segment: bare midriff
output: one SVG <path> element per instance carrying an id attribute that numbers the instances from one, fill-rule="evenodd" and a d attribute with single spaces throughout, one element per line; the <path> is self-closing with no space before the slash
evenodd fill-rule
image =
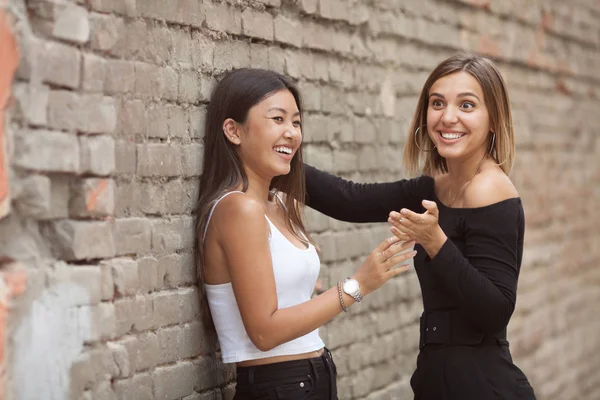
<path id="1" fill-rule="evenodd" d="M 278 356 L 246 361 L 238 362 L 237 365 L 239 367 L 246 367 L 262 365 L 290 361 L 306 359 L 317 358 L 323 354 L 324 350 L 323 348 L 316 351 L 292 355 Z"/>

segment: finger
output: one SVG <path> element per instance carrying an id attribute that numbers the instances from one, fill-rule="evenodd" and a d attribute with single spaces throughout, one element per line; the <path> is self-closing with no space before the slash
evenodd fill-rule
<path id="1" fill-rule="evenodd" d="M 404 208 L 400 210 L 401 218 L 405 218 L 415 223 L 419 221 L 420 217 L 422 217 L 422 214 L 419 214 L 405 208 Z"/>
<path id="2" fill-rule="evenodd" d="M 384 263 L 387 268 L 388 269 L 389 269 L 412 258 L 417 254 L 417 250 L 413 250 L 405 253 L 398 254 L 390 258 Z"/>
<path id="3" fill-rule="evenodd" d="M 387 253 L 391 253 L 391 255 L 393 255 L 406 250 L 408 249 L 412 249 L 415 245 L 415 241 L 410 241 L 406 242 L 397 242 L 386 251 Z"/>
<path id="4" fill-rule="evenodd" d="M 398 241 L 393 244 L 387 249 L 380 253 L 382 255 L 378 260 L 382 263 L 388 262 L 386 261 L 391 258 L 396 254 L 406 250 L 410 248 L 414 247 L 415 243 L 414 241 L 404 242 Z"/>
<path id="5" fill-rule="evenodd" d="M 427 210 L 428 213 L 435 216 L 436 217 L 438 217 L 439 213 L 439 211 L 436 203 L 432 201 L 427 200 L 423 200 L 422 203 L 423 207 Z"/>
<path id="6" fill-rule="evenodd" d="M 387 278 L 388 280 L 405 272 L 410 269 L 410 265 L 405 264 L 395 268 L 393 268 L 386 272 Z"/>
<path id="7" fill-rule="evenodd" d="M 398 242 L 399 240 L 400 239 L 395 236 L 391 236 L 393 237 L 389 237 L 384 240 L 378 245 L 374 251 L 378 253 L 382 253 L 386 250 L 392 245 Z"/>
<path id="8" fill-rule="evenodd" d="M 393 226 L 390 229 L 390 230 L 399 240 L 403 242 L 410 241 L 411 239 L 411 237 L 406 233 L 401 231 L 397 228 Z"/>

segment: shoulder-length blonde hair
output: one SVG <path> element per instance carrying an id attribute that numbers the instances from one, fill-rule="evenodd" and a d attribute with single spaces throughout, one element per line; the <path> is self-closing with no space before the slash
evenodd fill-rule
<path id="1" fill-rule="evenodd" d="M 418 173 L 422 156 L 424 163 L 422 173 L 433 176 L 434 173 L 444 173 L 448 171 L 446 161 L 437 151 L 426 129 L 422 129 L 426 124 L 430 90 L 433 85 L 438 79 L 456 72 L 464 71 L 472 75 L 478 82 L 482 89 L 490 120 L 490 133 L 488 139 L 488 146 L 490 154 L 505 173 L 509 175 L 514 161 L 515 149 L 513 125 L 509 99 L 505 83 L 498 69 L 491 60 L 473 53 L 458 53 L 443 61 L 434 69 L 427 79 L 422 89 L 404 148 L 403 165 L 413 175 Z M 430 151 L 423 151 L 418 148 L 425 149 L 433 149 Z"/>

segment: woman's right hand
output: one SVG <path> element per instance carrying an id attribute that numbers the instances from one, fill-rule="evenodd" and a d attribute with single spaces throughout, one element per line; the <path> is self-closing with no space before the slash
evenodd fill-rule
<path id="1" fill-rule="evenodd" d="M 358 281 L 361 293 L 364 296 L 376 290 L 390 279 L 408 270 L 409 266 L 407 263 L 395 268 L 396 265 L 403 263 L 412 258 L 417 254 L 414 250 L 402 252 L 414 246 L 415 242 L 411 241 L 404 242 L 396 237 L 392 237 L 384 240 L 374 249 L 363 263 L 354 276 L 354 278 Z M 401 254 L 397 253 L 404 252 Z"/>

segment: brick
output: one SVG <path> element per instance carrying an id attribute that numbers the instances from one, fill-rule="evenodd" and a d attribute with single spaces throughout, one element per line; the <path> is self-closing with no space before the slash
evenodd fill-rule
<path id="1" fill-rule="evenodd" d="M 81 59 L 82 59 L 80 51 L 77 49 L 61 43 L 51 42 L 44 42 L 42 45 L 39 62 L 42 67 L 39 71 L 42 81 L 52 84 L 69 88 L 77 88 L 80 83 Z"/>
<path id="2" fill-rule="evenodd" d="M 82 179 L 73 186 L 71 198 L 69 205 L 71 217 L 90 217 L 95 218 L 113 215 L 115 206 L 115 182 L 111 179 L 87 178 L 89 179 Z"/>
<path id="3" fill-rule="evenodd" d="M 149 295 L 152 299 L 152 304 L 154 312 L 152 326 L 159 327 L 189 322 L 198 318 L 200 310 L 198 294 L 196 286 L 169 291 L 164 291 L 153 293 Z"/>
<path id="4" fill-rule="evenodd" d="M 131 377 L 137 369 L 136 361 L 137 362 L 136 356 L 138 352 L 138 341 L 136 337 L 132 335 L 127 335 L 122 337 L 117 341 L 107 343 L 107 347 L 111 350 L 117 367 L 120 373 L 116 377 L 120 378 Z"/>
<path id="5" fill-rule="evenodd" d="M 29 175 L 22 181 L 20 194 L 15 199 L 15 208 L 22 216 L 35 218 L 37 217 L 41 217 L 51 212 L 51 206 L 52 202 L 51 195 L 51 181 L 49 177 L 42 175 Z"/>
<path id="6" fill-rule="evenodd" d="M 56 12 L 56 19 L 54 25 L 53 34 L 55 37 L 80 44 L 83 44 L 87 42 L 90 36 L 90 25 L 88 11 L 82 7 L 67 3 L 64 7 L 60 7 Z"/>
<path id="7" fill-rule="evenodd" d="M 291 45 L 295 47 L 302 47 L 302 36 L 297 33 L 302 29 L 299 21 L 294 19 L 289 18 L 281 14 L 279 14 L 274 20 L 274 38 L 276 41 Z"/>
<path id="8" fill-rule="evenodd" d="M 79 157 L 79 143 L 77 137 L 67 133 L 45 130 L 30 130 L 20 132 L 15 138 L 15 145 L 16 149 L 15 153 L 14 164 L 19 167 L 33 170 L 53 172 L 75 173 L 79 171 L 80 166 Z"/>
<path id="9" fill-rule="evenodd" d="M 83 53 L 83 71 L 82 86 L 84 90 L 94 92 L 102 92 L 104 89 L 104 84 L 106 77 L 106 73 L 107 69 L 106 65 L 106 61 L 102 58 L 94 54 L 87 54 Z"/>
<path id="10" fill-rule="evenodd" d="M 115 256 L 115 247 L 112 224 L 108 222 L 94 222 L 67 220 L 59 220 L 54 222 L 49 222 L 45 224 L 43 231 L 45 238 L 52 244 L 52 252 L 57 258 L 67 260 L 79 260 L 110 257 Z"/>
<path id="11" fill-rule="evenodd" d="M 116 325 L 114 305 L 111 303 L 103 303 L 105 302 L 92 306 L 83 306 L 79 308 L 79 328 L 82 333 L 80 335 L 85 343 L 90 343 L 107 340 L 113 338 L 114 338 Z"/>
<path id="12" fill-rule="evenodd" d="M 170 253 L 179 250 L 192 248 L 195 235 L 193 219 L 188 217 L 182 218 L 174 218 L 170 220 L 156 220 L 152 222 L 152 247 L 155 252 L 159 254 Z"/>
<path id="13" fill-rule="evenodd" d="M 104 84 L 104 91 L 109 94 L 124 93 L 128 93 L 133 91 L 135 83 L 135 74 L 134 65 L 132 62 L 123 60 L 108 60 L 106 63 L 106 78 Z"/>
<path id="14" fill-rule="evenodd" d="M 242 33 L 245 35 L 262 39 L 272 41 L 274 35 L 273 18 L 270 13 L 256 11 L 250 8 L 246 8 L 242 13 L 241 17 L 242 27 Z"/>
<path id="15" fill-rule="evenodd" d="M 122 133 L 126 137 L 133 137 L 134 135 L 144 133 L 146 129 L 146 116 L 147 108 L 144 102 L 140 100 L 124 100 L 119 108 L 118 125 L 118 132 Z"/>
<path id="16" fill-rule="evenodd" d="M 14 84 L 14 95 L 18 102 L 20 110 L 23 114 L 30 125 L 37 126 L 46 126 L 48 118 L 47 113 L 49 97 L 49 91 L 48 87 L 44 85 L 22 84 Z"/>
<path id="17" fill-rule="evenodd" d="M 328 19 L 337 20 L 349 20 L 349 10 L 353 8 L 350 7 L 341 0 L 319 0 L 319 15 L 324 18 Z"/>
<path id="18" fill-rule="evenodd" d="M 197 69 L 200 68 L 204 70 L 211 70 L 213 66 L 214 53 L 215 43 L 200 32 L 196 31 L 192 31 L 191 36 L 192 36 L 192 40 L 190 44 L 191 49 L 190 52 L 192 67 Z"/>
<path id="19" fill-rule="evenodd" d="M 315 84 L 311 82 L 302 82 L 298 85 L 302 95 L 302 101 L 305 120 L 308 116 L 306 111 L 320 111 L 322 106 L 321 103 L 321 96 L 320 85 Z"/>
<path id="20" fill-rule="evenodd" d="M 149 252 L 151 245 L 151 224 L 149 220 L 141 218 L 127 218 L 123 219 L 115 219 L 115 229 L 117 253 L 119 255 L 143 255 Z"/>
<path id="21" fill-rule="evenodd" d="M 116 393 L 112 390 L 111 382 L 105 381 L 95 385 L 91 390 L 84 392 L 88 394 L 90 400 L 117 400 Z"/>
<path id="22" fill-rule="evenodd" d="M 193 144 L 187 145 L 182 148 L 182 157 L 184 174 L 186 177 L 195 176 L 200 176 L 202 172 L 203 159 L 204 151 L 204 147 L 200 144 L 195 143 Z"/>
<path id="23" fill-rule="evenodd" d="M 126 296 L 135 295 L 138 291 L 139 287 L 138 268 L 137 262 L 129 258 L 122 257 L 124 258 L 119 258 L 103 261 L 102 265 L 110 266 L 112 272 L 113 282 L 116 294 L 120 296 Z"/>
<path id="24" fill-rule="evenodd" d="M 372 123 L 369 119 L 365 118 L 354 118 L 354 129 L 355 133 L 354 138 L 357 143 L 362 143 L 366 144 L 375 142 L 376 138 L 376 133 L 374 127 Z"/>
<path id="25" fill-rule="evenodd" d="M 150 369 L 159 364 L 162 360 L 159 358 L 161 354 L 158 338 L 155 333 L 151 332 L 143 333 L 137 336 L 137 343 L 135 357 L 135 364 L 138 371 Z"/>
<path id="26" fill-rule="evenodd" d="M 175 105 L 167 105 L 168 131 L 168 135 L 171 137 L 187 137 L 189 129 L 189 120 L 187 116 L 187 110 L 181 106 Z"/>
<path id="27" fill-rule="evenodd" d="M 181 150 L 177 145 L 154 144 L 137 145 L 137 173 L 141 176 L 177 176 L 182 174 Z"/>
<path id="28" fill-rule="evenodd" d="M 164 82 L 160 67 L 148 64 L 136 62 L 134 65 L 135 71 L 135 82 L 134 89 L 136 93 L 144 98 L 160 98 L 164 89 Z"/>
<path id="29" fill-rule="evenodd" d="M 139 215 L 140 211 L 138 205 L 138 200 L 140 197 L 140 185 L 136 182 L 124 180 L 119 182 L 117 186 L 116 197 L 115 217 L 120 218 Z"/>
<path id="30" fill-rule="evenodd" d="M 318 6 L 318 1 L 320 0 L 300 0 L 299 3 L 301 11 L 307 14 L 314 14 L 317 12 Z"/>
<path id="31" fill-rule="evenodd" d="M 179 76 L 178 101 L 185 103 L 190 103 L 194 104 L 200 101 L 201 95 L 201 86 L 200 75 L 195 71 L 182 71 Z"/>
<path id="32" fill-rule="evenodd" d="M 171 56 L 173 47 L 175 47 L 174 39 L 172 33 L 166 25 L 152 21 L 148 21 L 146 26 L 142 20 L 135 31 L 137 40 L 133 41 L 132 45 L 137 42 L 138 49 L 131 48 L 129 52 L 136 54 L 140 52 L 140 59 L 150 63 L 161 64 L 169 61 Z"/>
<path id="33" fill-rule="evenodd" d="M 197 274 L 195 260 L 193 254 L 171 254 L 158 259 L 158 264 L 164 273 L 163 279 L 165 288 L 176 288 L 180 286 L 185 286 L 195 284 L 197 281 Z"/>
<path id="34" fill-rule="evenodd" d="M 190 394 L 194 391 L 194 386 L 198 372 L 196 366 L 190 362 L 186 361 L 177 363 L 174 365 L 156 368 L 152 373 L 154 390 L 157 398 L 168 400 L 174 400 Z"/>
<path id="35" fill-rule="evenodd" d="M 107 176 L 112 174 L 116 170 L 115 162 L 116 154 L 115 145 L 115 141 L 111 136 L 105 135 L 98 135 L 94 136 L 79 136 L 80 158 L 80 172 L 100 176 Z M 135 153 L 132 158 L 135 160 Z"/>
<path id="36" fill-rule="evenodd" d="M 118 375 L 119 371 L 117 366 L 114 361 L 111 349 L 106 346 L 98 345 L 78 355 L 71 367 L 71 385 L 79 388 L 89 387 L 98 382 L 104 381 Z"/>
<path id="37" fill-rule="evenodd" d="M 250 43 L 250 68 L 256 68 L 269 69 L 269 47 L 265 45 L 257 43 Z"/>
<path id="38" fill-rule="evenodd" d="M 139 204 L 140 210 L 146 214 L 181 214 L 184 210 L 184 203 L 185 189 L 181 180 L 174 180 L 166 183 L 146 182 L 141 183 L 140 188 L 142 199 Z"/>
<path id="39" fill-rule="evenodd" d="M 75 290 L 71 291 L 69 296 L 66 300 L 64 306 L 69 307 L 87 305 L 95 305 L 100 303 L 102 294 L 101 287 L 101 271 L 99 267 L 95 266 L 73 266 L 60 262 L 55 265 L 53 273 L 49 275 L 49 279 L 54 285 L 58 285 L 66 283 L 71 283 L 77 286 L 79 290 Z"/>
<path id="40" fill-rule="evenodd" d="M 150 137 L 167 138 L 169 130 L 168 122 L 169 118 L 168 113 L 168 105 L 157 104 L 151 103 L 146 109 L 146 118 L 145 135 Z"/>
<path id="41" fill-rule="evenodd" d="M 181 326 L 174 326 L 158 330 L 157 333 L 160 351 L 160 360 L 166 363 L 175 362 L 181 359 L 193 358 L 210 349 L 207 345 L 202 324 L 197 321 Z"/>
<path id="42" fill-rule="evenodd" d="M 162 83 L 162 88 L 161 97 L 167 100 L 176 101 L 178 98 L 179 80 L 177 73 L 173 68 L 167 66 L 159 70 L 160 75 L 160 79 Z"/>
<path id="43" fill-rule="evenodd" d="M 152 378 L 149 373 L 142 373 L 134 376 L 130 379 L 117 380 L 112 384 L 119 400 L 151 400 L 155 399 L 154 395 Z"/>
<path id="44" fill-rule="evenodd" d="M 81 131 L 89 133 L 114 133 L 116 126 L 116 107 L 114 99 L 110 97 L 92 94 L 82 96 L 82 102 L 81 109 L 82 113 L 81 118 L 81 123 L 79 129 Z"/>
<path id="45" fill-rule="evenodd" d="M 221 31 L 233 34 L 242 34 L 241 28 L 242 22 L 241 11 L 238 9 L 225 2 L 220 3 L 207 3 L 205 8 L 206 16 L 206 24 L 208 28 L 217 31 Z"/>
<path id="46" fill-rule="evenodd" d="M 188 109 L 189 113 L 190 137 L 194 139 L 200 138 L 204 136 L 204 131 L 206 120 L 206 107 L 200 106 L 202 107 L 191 107 Z"/>
<path id="47" fill-rule="evenodd" d="M 106 15 L 95 13 L 90 13 L 90 23 L 91 29 L 90 40 L 92 49 L 113 53 L 120 39 L 125 36 L 124 33 L 126 29 L 123 19 L 110 15 Z"/>
<path id="48" fill-rule="evenodd" d="M 113 300 L 114 296 L 114 284 L 112 270 L 111 265 L 102 264 L 98 267 L 100 267 L 101 275 L 100 279 L 101 281 L 101 300 Z"/>
<path id="49" fill-rule="evenodd" d="M 74 92 L 58 90 L 54 90 L 49 93 L 48 124 L 50 128 L 53 128 L 67 130 L 76 130 L 80 125 L 80 100 L 78 95 Z"/>
<path id="50" fill-rule="evenodd" d="M 250 55 L 250 48 L 248 42 L 234 41 L 226 41 L 222 42 L 217 42 L 214 53 L 214 68 L 221 70 L 229 70 L 243 67 L 249 65 Z"/>
<path id="51" fill-rule="evenodd" d="M 122 174 L 131 174 L 135 173 L 137 165 L 137 160 L 136 145 L 133 141 L 127 140 L 119 140 L 115 142 L 115 172 Z"/>
<path id="52" fill-rule="evenodd" d="M 285 70 L 285 52 L 281 48 L 275 47 L 269 47 L 268 52 L 268 68 L 276 72 L 284 74 Z"/>
<path id="53" fill-rule="evenodd" d="M 133 297 L 125 297 L 114 301 L 116 321 L 116 326 L 115 337 L 121 336 L 124 334 L 137 331 L 144 331 L 151 325 L 152 319 L 152 307 L 151 303 L 149 304 L 144 296 L 140 295 L 137 295 Z"/>
<path id="54" fill-rule="evenodd" d="M 122 15 L 126 13 L 126 4 L 131 3 L 135 4 L 133 0 L 120 1 L 118 0 L 92 0 L 89 2 L 92 10 L 97 11 L 103 13 L 113 13 Z"/>
<path id="55" fill-rule="evenodd" d="M 76 130 L 88 133 L 112 133 L 116 126 L 116 111 L 114 99 L 97 94 L 79 95 L 66 91 L 51 91 L 49 98 L 49 127 L 70 130 Z"/>
<path id="56" fill-rule="evenodd" d="M 140 290 L 144 292 L 151 292 L 162 287 L 162 285 L 164 274 L 164 268 L 159 269 L 158 260 L 154 257 L 148 256 L 138 259 L 138 270 L 139 274 Z M 162 270 L 162 273 L 158 272 Z"/>

